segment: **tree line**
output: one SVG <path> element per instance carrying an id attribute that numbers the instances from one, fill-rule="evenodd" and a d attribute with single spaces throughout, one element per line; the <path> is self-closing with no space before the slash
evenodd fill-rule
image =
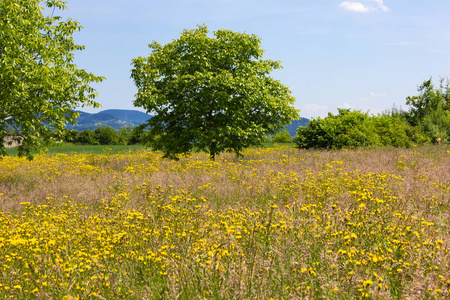
<path id="1" fill-rule="evenodd" d="M 136 126 L 138 127 L 125 126 L 119 129 L 108 126 L 100 126 L 94 129 L 86 128 L 83 130 L 77 130 L 73 129 L 67 130 L 59 138 L 55 135 L 53 140 L 57 141 L 81 145 L 125 145 L 146 144 L 146 141 L 151 138 L 149 130 L 147 130 L 142 127 Z M 285 127 L 284 129 L 276 133 L 275 135 L 267 136 L 264 142 L 271 143 L 293 143 L 293 138 L 289 133 Z"/>
<path id="2" fill-rule="evenodd" d="M 410 147 L 414 145 L 426 143 L 448 143 L 450 136 L 450 83 L 442 78 L 439 82 L 439 86 L 435 87 L 431 78 L 422 83 L 418 88 L 419 95 L 406 97 L 406 104 L 410 106 L 408 110 L 393 108 L 381 114 L 374 116 L 362 111 L 345 109 L 339 109 L 336 115 L 329 113 L 327 117 L 313 119 L 304 127 L 299 127 L 294 141 L 299 148 L 315 148 L 338 149 L 352 147 L 366 147 L 381 146 Z"/>
<path id="3" fill-rule="evenodd" d="M 433 84 L 432 77 L 422 83 L 418 88 L 419 95 L 406 97 L 406 104 L 410 107 L 406 111 L 395 107 L 375 116 L 358 110 L 338 109 L 336 116 L 330 113 L 324 118 L 312 118 L 305 127 L 298 127 L 296 136 L 292 137 L 286 128 L 266 137 L 265 142 L 287 143 L 294 142 L 298 148 L 310 148 L 339 149 L 353 147 L 367 147 L 382 146 L 405 147 L 427 143 L 448 142 L 450 137 L 450 83 L 441 79 L 437 87 Z M 82 131 L 68 130 L 64 135 L 64 140 L 71 143 L 97 145 L 132 144 L 144 143 L 148 140 L 152 139 L 150 130 L 145 130 L 145 126 L 132 127 L 122 127 L 119 131 L 104 125 L 93 130 L 87 129 Z"/>
<path id="4" fill-rule="evenodd" d="M 81 131 L 79 131 L 72 129 L 65 131 L 62 137 L 63 142 L 84 145 L 130 145 L 142 143 L 143 141 L 142 137 L 143 131 L 137 127 L 133 128 L 130 126 L 125 126 L 117 130 L 109 126 L 100 126 L 92 130 L 88 128 Z"/>

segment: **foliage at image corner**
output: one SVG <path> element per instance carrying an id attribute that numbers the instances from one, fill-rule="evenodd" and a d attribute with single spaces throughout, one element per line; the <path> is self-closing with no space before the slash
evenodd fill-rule
<path id="1" fill-rule="evenodd" d="M 267 134 L 274 134 L 285 125 L 298 118 L 298 111 L 293 106 L 295 100 L 287 86 L 269 76 L 270 71 L 282 68 L 278 61 L 262 60 L 263 51 L 260 47 L 261 39 L 255 35 L 224 30 L 213 31 L 213 37 L 209 37 L 207 27 L 203 25 L 193 30 L 184 30 L 179 38 L 163 46 L 155 42 L 149 45 L 152 51 L 148 57 L 139 57 L 133 60 L 132 77 L 138 89 L 134 105 L 143 108 L 148 112 L 156 115 L 147 122 L 151 138 L 146 141 L 155 150 L 161 150 L 165 157 L 176 158 L 180 154 L 186 154 L 196 149 L 210 153 L 211 159 L 222 152 L 233 152 L 240 156 L 243 149 L 260 144 L 265 141 Z"/>
<path id="2" fill-rule="evenodd" d="M 76 45 L 71 36 L 82 28 L 77 21 L 69 19 L 64 21 L 58 16 L 53 15 L 56 9 L 61 10 L 66 9 L 66 3 L 58 0 L 5 0 L 0 2 L 0 102 L 2 109 L 0 113 L 0 139 L 3 140 L 8 135 L 14 135 L 14 140 L 21 143 L 18 148 L 19 156 L 26 156 L 32 160 L 31 151 L 42 147 L 56 136 L 62 137 L 66 123 L 75 123 L 79 113 L 74 112 L 74 108 L 88 106 L 99 107 L 98 103 L 93 100 L 98 93 L 89 85 L 93 82 L 100 82 L 105 79 L 77 67 L 73 62 L 75 51 L 83 50 L 84 46 Z M 5 145 L 0 142 L 0 157 L 6 154 Z M 45 16 L 43 7 L 49 8 L 53 14 Z"/>
<path id="3" fill-rule="evenodd" d="M 403 118 L 384 115 L 371 116 L 368 112 L 363 112 L 358 110 L 342 109 L 338 109 L 338 114 L 334 115 L 330 113 L 324 118 L 314 118 L 308 123 L 306 127 L 299 127 L 295 136 L 294 141 L 298 148 L 312 148 L 337 149 L 359 147 L 387 146 L 400 147 L 410 147 L 416 144 L 421 144 L 429 141 L 424 135 L 415 128 L 406 123 Z"/>

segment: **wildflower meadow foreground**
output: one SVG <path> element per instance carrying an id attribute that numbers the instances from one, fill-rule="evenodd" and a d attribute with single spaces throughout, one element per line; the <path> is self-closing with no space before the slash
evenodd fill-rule
<path id="1" fill-rule="evenodd" d="M 248 149 L 242 158 L 223 153 L 212 163 L 206 154 L 194 154 L 176 161 L 161 158 L 161 154 L 147 151 L 99 155 L 79 154 L 37 155 L 33 161 L 15 157 L 5 157 L 0 162 L 0 299 L 351 299 L 450 299 L 450 171 L 450 147 L 437 145 L 406 149 L 392 149 L 321 151 L 298 150 L 291 147 Z"/>

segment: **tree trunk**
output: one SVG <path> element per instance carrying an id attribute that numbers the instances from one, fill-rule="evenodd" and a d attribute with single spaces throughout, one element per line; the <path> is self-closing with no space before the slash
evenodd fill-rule
<path id="1" fill-rule="evenodd" d="M 210 159 L 211 161 L 215 161 L 215 157 L 217 150 L 217 142 L 215 141 L 211 143 L 210 148 Z"/>

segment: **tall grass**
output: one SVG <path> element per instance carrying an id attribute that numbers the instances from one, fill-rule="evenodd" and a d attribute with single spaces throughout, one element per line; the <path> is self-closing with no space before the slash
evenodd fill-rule
<path id="1" fill-rule="evenodd" d="M 0 298 L 79 299 L 327 299 L 448 299 L 450 295 L 450 232 L 449 228 L 450 150 L 443 146 L 427 146 L 411 149 L 391 149 L 324 151 L 297 150 L 291 147 L 281 146 L 273 148 L 248 149 L 242 159 L 224 153 L 212 163 L 205 154 L 194 154 L 179 161 L 163 160 L 159 154 L 143 150 L 116 154 L 75 154 L 39 155 L 32 161 L 14 157 L 4 158 L 0 163 Z"/>

